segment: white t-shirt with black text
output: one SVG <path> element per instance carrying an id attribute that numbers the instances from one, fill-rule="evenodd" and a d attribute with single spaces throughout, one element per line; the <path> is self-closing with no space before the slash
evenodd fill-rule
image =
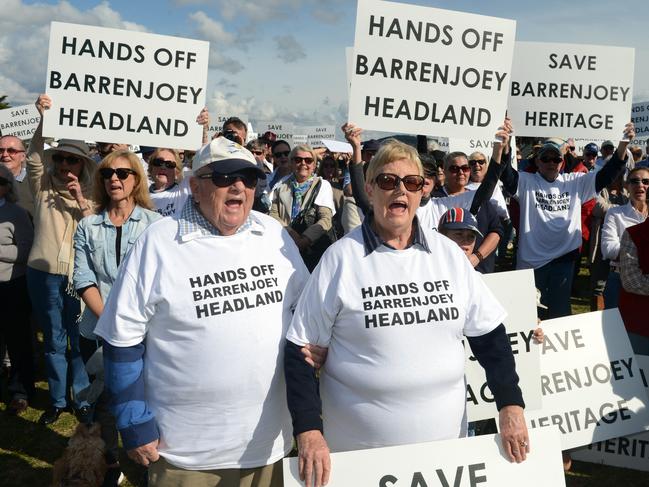
<path id="1" fill-rule="evenodd" d="M 516 196 L 520 206 L 520 218 L 517 263 L 517 269 L 538 268 L 559 257 L 579 248 L 582 243 L 581 220 L 581 205 L 596 196 L 595 184 L 596 172 L 582 173 L 561 173 L 554 182 L 549 182 L 538 173 L 519 172 L 518 186 Z"/>
<path id="2" fill-rule="evenodd" d="M 466 435 L 466 392 L 464 376 L 465 357 L 462 342 L 463 336 L 479 336 L 491 331 L 504 320 L 506 313 L 472 267 L 463 252 L 454 242 L 428 228 L 423 230 L 431 252 L 417 244 L 405 250 L 394 250 L 382 245 L 366 256 L 360 226 L 327 250 L 309 280 L 300 299 L 286 338 L 297 345 L 310 343 L 328 347 L 328 357 L 319 377 L 323 409 L 324 435 L 332 451 L 344 451 L 455 438 Z"/>
<path id="3" fill-rule="evenodd" d="M 158 448 L 162 456 L 174 466 L 192 470 L 250 468 L 271 464 L 285 456 L 292 447 L 292 427 L 287 405 L 283 368 L 284 337 L 300 293 L 309 275 L 293 240 L 276 220 L 252 211 L 253 226 L 232 236 L 201 235 L 199 231 L 178 238 L 179 226 L 176 218 L 164 218 L 152 224 L 139 238 L 123 263 L 95 332 L 115 347 L 130 347 L 145 341 L 144 370 L 147 402 L 154 414 L 161 436 Z"/>

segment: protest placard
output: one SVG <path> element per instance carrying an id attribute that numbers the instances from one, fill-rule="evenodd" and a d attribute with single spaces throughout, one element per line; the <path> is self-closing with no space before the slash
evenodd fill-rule
<path id="1" fill-rule="evenodd" d="M 649 101 L 647 102 L 632 103 L 631 121 L 634 123 L 636 131 L 636 138 L 642 140 L 649 138 Z"/>
<path id="2" fill-rule="evenodd" d="M 354 148 L 349 143 L 330 139 L 326 139 L 322 141 L 323 145 L 331 152 L 352 153 Z"/>
<path id="3" fill-rule="evenodd" d="M 300 132 L 306 134 L 307 138 L 307 142 L 310 146 L 315 147 L 323 147 L 322 139 L 328 139 L 333 140 L 335 137 L 335 125 L 319 125 L 317 126 L 300 126 L 299 129 Z"/>
<path id="4" fill-rule="evenodd" d="M 561 462 L 560 443 L 556 430 L 530 431 L 531 451 L 524 462 L 519 464 L 510 462 L 505 456 L 499 435 L 487 435 L 468 438 L 337 453 L 331 454 L 331 475 L 328 487 L 419 487 L 434 486 L 475 487 L 480 486 L 491 487 L 553 487 L 566 486 Z M 305 485 L 298 479 L 298 458 L 286 458 L 283 465 L 284 487 L 296 487 Z"/>
<path id="5" fill-rule="evenodd" d="M 43 135 L 56 138 L 68 138 L 186 149 L 197 149 L 201 144 L 203 128 L 196 123 L 196 118 L 205 104 L 209 46 L 207 42 L 153 34 L 75 24 L 51 22 L 46 92 L 52 99 L 52 108 L 44 117 Z"/>
<path id="6" fill-rule="evenodd" d="M 555 426 L 560 430 L 563 449 L 569 449 L 609 439 L 641 432 L 649 428 L 649 414 L 647 394 L 618 309 L 612 309 L 543 321 L 541 325 L 545 332 L 545 340 L 542 346 L 541 367 L 541 385 L 543 408 L 536 411 L 526 411 L 526 420 L 530 429 L 534 429 Z"/>
<path id="7" fill-rule="evenodd" d="M 540 345 L 531 337 L 537 325 L 536 290 L 533 271 L 529 269 L 480 275 L 485 283 L 495 296 L 498 301 L 506 310 L 508 316 L 504 322 L 516 362 L 516 368 L 520 381 L 520 385 L 526 405 L 526 411 L 540 409 L 542 405 L 541 386 L 539 381 L 540 371 Z M 487 385 L 484 370 L 472 355 L 470 347 L 464 346 L 467 359 L 465 372 L 467 385 L 467 410 L 469 422 L 493 417 L 497 412 L 493 396 Z"/>
<path id="8" fill-rule="evenodd" d="M 514 53 L 508 111 L 518 136 L 552 137 L 562 133 L 572 137 L 590 137 L 615 140 L 621 138 L 625 124 L 628 123 L 633 91 L 634 48 L 533 42 L 517 42 Z"/>
<path id="9" fill-rule="evenodd" d="M 490 157 L 493 149 L 493 145 L 495 141 L 494 136 L 484 139 L 472 139 L 449 137 L 448 140 L 448 144 L 449 152 L 454 152 L 459 151 L 464 153 L 468 156 L 472 153 L 478 151 L 483 153 L 488 157 Z"/>
<path id="10" fill-rule="evenodd" d="M 293 135 L 295 128 L 292 122 L 277 120 L 255 120 L 253 126 L 256 132 L 261 135 L 268 131 L 269 131 L 275 134 L 278 140 L 283 140 L 287 142 L 292 146 L 293 144 Z"/>
<path id="11" fill-rule="evenodd" d="M 511 20 L 413 5 L 375 0 L 358 0 L 348 119 L 364 129 L 428 135 L 466 137 L 469 132 L 474 137 L 488 138 L 493 136 L 505 115 L 515 35 L 515 21 Z"/>
<path id="12" fill-rule="evenodd" d="M 218 115 L 214 117 L 210 115 L 210 121 L 208 131 L 208 139 L 210 140 L 217 134 L 223 132 L 223 124 L 229 119 L 233 117 L 239 118 L 242 122 L 246 123 L 248 119 L 247 114 L 239 114 L 235 115 Z"/>
<path id="13" fill-rule="evenodd" d="M 587 447 L 576 450 L 571 453 L 572 458 L 577 460 L 645 471 L 649 471 L 649 431 L 641 434 L 611 439 L 604 441 L 592 444 Z M 649 394 L 649 356 L 640 355 L 636 355 L 636 357 L 645 389 Z"/>
<path id="14" fill-rule="evenodd" d="M 11 107 L 0 111 L 0 136 L 6 136 L 11 135 L 19 138 L 22 140 L 27 140 L 31 139 L 40 121 L 40 115 L 34 104 L 29 104 L 16 107 Z"/>

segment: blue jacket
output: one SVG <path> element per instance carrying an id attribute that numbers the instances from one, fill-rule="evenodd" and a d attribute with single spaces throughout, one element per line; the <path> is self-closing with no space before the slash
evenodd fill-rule
<path id="1" fill-rule="evenodd" d="M 83 218 L 77 228 L 74 238 L 75 255 L 73 281 L 75 290 L 80 290 L 89 286 L 96 285 L 103 300 L 106 301 L 118 272 L 116 253 L 116 241 L 117 231 L 106 210 L 99 214 L 93 215 Z M 124 260 L 125 256 L 139 236 L 151 223 L 162 217 L 158 213 L 136 206 L 127 220 L 123 223 L 120 250 L 120 263 Z M 98 318 L 86 307 L 81 316 L 79 324 L 81 335 L 89 339 L 95 339 L 94 330 Z"/>

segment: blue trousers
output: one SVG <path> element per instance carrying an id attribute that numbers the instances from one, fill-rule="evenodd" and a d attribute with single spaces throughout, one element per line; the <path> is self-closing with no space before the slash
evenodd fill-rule
<path id="1" fill-rule="evenodd" d="M 48 273 L 28 267 L 27 276 L 29 292 L 36 318 L 43 331 L 44 337 L 46 369 L 49 390 L 52 406 L 62 408 L 67 406 L 67 397 L 68 388 L 72 387 L 72 398 L 77 409 L 88 404 L 73 400 L 78 393 L 89 385 L 89 381 L 82 358 L 79 345 L 79 329 L 76 321 L 80 311 L 80 301 L 66 292 L 68 281 L 67 276 Z"/>
<path id="2" fill-rule="evenodd" d="M 562 317 L 571 315 L 571 306 L 570 301 L 574 270 L 575 263 L 574 259 L 565 259 L 561 260 L 554 260 L 537 269 L 534 270 L 535 282 L 536 286 L 541 293 L 541 303 L 547 306 L 547 310 L 539 308 L 539 315 L 542 320 Z"/>

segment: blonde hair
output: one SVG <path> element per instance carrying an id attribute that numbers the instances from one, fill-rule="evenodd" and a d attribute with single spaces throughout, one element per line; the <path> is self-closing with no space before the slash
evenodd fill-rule
<path id="1" fill-rule="evenodd" d="M 151 162 L 160 156 L 161 151 L 166 151 L 172 153 L 176 165 L 175 174 L 175 182 L 178 183 L 183 179 L 183 168 L 179 153 L 176 149 L 164 148 L 157 148 L 151 155 L 149 159 L 148 172 L 149 177 L 153 178 L 152 170 L 152 166 Z"/>
<path id="2" fill-rule="evenodd" d="M 5 200 L 11 203 L 16 203 L 18 199 L 15 189 L 15 180 L 13 175 L 9 169 L 1 163 L 0 166 L 0 176 L 8 180 L 9 182 L 8 186 L 9 188 L 8 192 L 4 196 Z"/>
<path id="3" fill-rule="evenodd" d="M 387 139 L 380 147 L 372 159 L 368 166 L 366 176 L 366 181 L 372 185 L 375 181 L 376 177 L 384 166 L 392 162 L 403 159 L 413 162 L 417 167 L 418 175 L 423 176 L 424 174 L 423 167 L 417 151 L 412 147 L 395 139 Z"/>
<path id="4" fill-rule="evenodd" d="M 124 159 L 128 161 L 130 167 L 136 174 L 134 176 L 136 180 L 131 196 L 132 196 L 136 205 L 146 209 L 152 210 L 154 208 L 149 195 L 148 186 L 148 182 L 141 163 L 137 155 L 127 150 L 119 150 L 111 153 L 104 158 L 98 166 L 94 179 L 94 199 L 97 205 L 96 213 L 100 213 L 106 209 L 109 205 L 111 200 L 106 190 L 103 178 L 100 173 L 100 169 L 110 167 L 111 164 L 118 159 Z"/>

